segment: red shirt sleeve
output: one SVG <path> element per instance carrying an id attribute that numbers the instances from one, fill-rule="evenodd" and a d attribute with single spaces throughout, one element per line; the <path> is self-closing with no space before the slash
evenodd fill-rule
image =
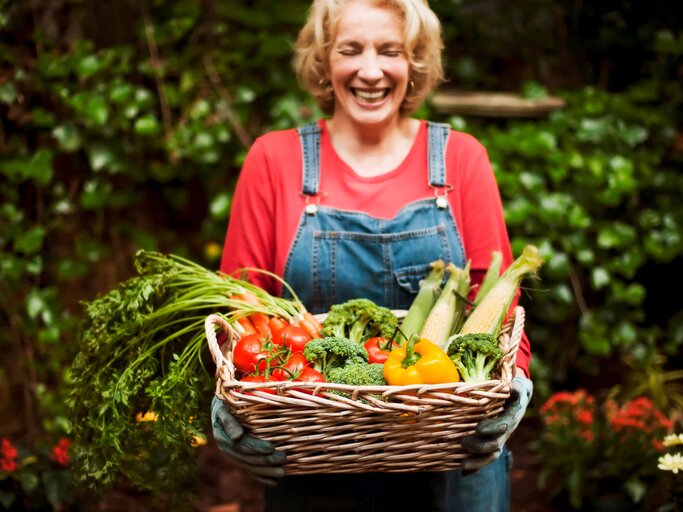
<path id="1" fill-rule="evenodd" d="M 257 139 L 248 152 L 236 186 L 231 207 L 230 218 L 223 251 L 220 269 L 223 273 L 234 274 L 245 267 L 263 269 L 272 271 L 273 266 L 275 238 L 274 205 L 275 187 L 261 139 Z M 249 281 L 263 288 L 270 293 L 275 293 L 275 284 L 273 279 L 262 273 L 249 272 L 248 277 Z"/>

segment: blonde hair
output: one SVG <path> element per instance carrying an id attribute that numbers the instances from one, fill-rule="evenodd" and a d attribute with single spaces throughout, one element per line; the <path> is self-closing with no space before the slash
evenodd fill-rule
<path id="1" fill-rule="evenodd" d="M 429 7 L 426 0 L 376 0 L 377 4 L 394 9 L 403 20 L 403 36 L 409 67 L 409 87 L 401 107 L 401 113 L 407 115 L 415 111 L 429 93 L 443 80 L 441 24 L 434 12 Z M 328 69 L 328 53 L 341 12 L 345 4 L 353 0 L 313 0 L 307 20 L 299 34 L 295 46 L 294 65 L 298 80 L 303 88 L 313 95 L 324 114 L 331 115 L 334 109 L 334 95 L 325 79 Z"/>

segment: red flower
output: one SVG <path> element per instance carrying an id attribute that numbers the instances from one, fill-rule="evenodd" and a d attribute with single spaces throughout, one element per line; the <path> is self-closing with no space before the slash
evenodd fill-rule
<path id="1" fill-rule="evenodd" d="M 11 472 L 15 470 L 17 466 L 16 462 L 14 459 L 4 458 L 0 458 L 0 471 L 7 472 Z"/>
<path id="2" fill-rule="evenodd" d="M 0 446 L 0 454 L 3 458 L 12 459 L 16 459 L 18 456 L 18 452 L 8 439 L 3 438 Z"/>
<path id="3" fill-rule="evenodd" d="M 52 456 L 53 460 L 62 466 L 67 466 L 70 460 L 70 457 L 68 452 L 71 442 L 65 438 L 61 438 L 58 442 L 52 449 Z"/>
<path id="4" fill-rule="evenodd" d="M 17 465 L 16 459 L 18 458 L 18 452 L 9 440 L 5 438 L 3 438 L 0 444 L 0 471 L 11 472 L 16 469 Z"/>
<path id="5" fill-rule="evenodd" d="M 577 414 L 577 420 L 581 423 L 586 425 L 590 425 L 593 421 L 593 412 L 588 410 L 585 410 L 578 413 Z"/>
<path id="6" fill-rule="evenodd" d="M 580 432 L 580 436 L 586 441 L 590 443 L 591 442 L 593 441 L 595 437 L 593 432 L 589 430 L 584 430 Z"/>

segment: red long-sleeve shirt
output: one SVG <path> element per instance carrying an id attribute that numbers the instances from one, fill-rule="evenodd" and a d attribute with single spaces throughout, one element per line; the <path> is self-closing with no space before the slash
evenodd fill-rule
<path id="1" fill-rule="evenodd" d="M 246 158 L 235 191 L 220 270 L 229 273 L 244 267 L 253 267 L 267 270 L 281 276 L 307 199 L 302 194 L 302 152 L 297 132 L 292 129 L 271 132 L 256 139 Z M 471 261 L 472 283 L 479 284 L 490 263 L 492 250 L 502 251 L 504 270 L 513 261 L 498 188 L 485 148 L 473 136 L 452 130 L 446 150 L 447 183 L 453 186 L 447 197 L 464 246 L 466 258 Z M 320 200 L 322 204 L 343 210 L 362 212 L 378 218 L 391 218 L 407 203 L 434 196 L 435 190 L 429 186 L 427 170 L 427 125 L 423 121 L 409 154 L 396 169 L 378 176 L 366 177 L 357 175 L 335 152 L 327 131 L 325 121 L 321 121 L 320 159 L 321 163 Z M 523 335 L 517 355 L 517 365 L 528 375 L 530 352 L 528 339 Z M 279 293 L 279 283 L 260 274 L 254 274 L 249 278 L 271 293 Z"/>

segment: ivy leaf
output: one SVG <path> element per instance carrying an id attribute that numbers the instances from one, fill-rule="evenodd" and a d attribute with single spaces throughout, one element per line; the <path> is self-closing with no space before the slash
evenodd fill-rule
<path id="1" fill-rule="evenodd" d="M 591 280 L 593 288 L 597 290 L 602 288 L 609 284 L 610 280 L 610 276 L 606 269 L 600 267 L 596 267 L 592 272 L 591 276 Z"/>
<path id="2" fill-rule="evenodd" d="M 106 124 L 109 118 L 109 114 L 110 114 L 108 106 L 103 97 L 99 93 L 94 93 L 88 100 L 85 106 L 84 112 L 88 118 L 96 124 L 101 126 Z"/>
<path id="3" fill-rule="evenodd" d="M 46 233 L 46 229 L 40 226 L 30 229 L 15 239 L 14 246 L 17 251 L 27 255 L 38 253 L 42 249 L 43 243 Z"/>
<path id="4" fill-rule="evenodd" d="M 32 290 L 28 295 L 26 301 L 26 311 L 28 315 L 32 320 L 36 320 L 41 313 L 46 309 L 47 305 L 41 293 L 37 290 Z"/>
<path id="5" fill-rule="evenodd" d="M 597 240 L 598 246 L 605 249 L 622 248 L 631 244 L 634 242 L 637 236 L 635 229 L 628 225 L 618 222 L 616 222 L 611 226 L 601 229 L 598 233 Z"/>
<path id="6" fill-rule="evenodd" d="M 210 211 L 213 218 L 218 219 L 228 219 L 231 203 L 231 195 L 225 192 L 221 193 L 214 197 L 210 204 Z"/>
<path id="7" fill-rule="evenodd" d="M 81 146 L 81 139 L 80 134 L 76 126 L 71 122 L 67 122 L 54 128 L 52 132 L 53 137 L 57 140 L 60 150 L 67 152 L 72 152 L 78 150 Z"/>
<path id="8" fill-rule="evenodd" d="M 95 54 L 91 54 L 85 56 L 79 60 L 76 66 L 76 70 L 79 77 L 83 79 L 87 79 L 99 71 L 101 67 L 101 62 L 99 58 Z"/>
<path id="9" fill-rule="evenodd" d="M 17 96 L 17 92 L 15 87 L 13 83 L 8 81 L 1 85 L 0 86 L 0 103 L 9 104 L 14 102 Z"/>
<path id="10" fill-rule="evenodd" d="M 140 118 L 135 121 L 134 130 L 136 134 L 148 136 L 156 135 L 160 130 L 160 126 L 155 116 L 149 114 Z"/>
<path id="11" fill-rule="evenodd" d="M 133 92 L 133 88 L 130 84 L 122 82 L 118 82 L 113 84 L 109 92 L 109 99 L 114 103 L 122 103 L 128 100 L 131 96 Z"/>
<path id="12" fill-rule="evenodd" d="M 100 171 L 105 168 L 111 165 L 115 158 L 110 146 L 102 144 L 95 144 L 88 147 L 88 152 L 91 168 L 96 172 Z"/>

